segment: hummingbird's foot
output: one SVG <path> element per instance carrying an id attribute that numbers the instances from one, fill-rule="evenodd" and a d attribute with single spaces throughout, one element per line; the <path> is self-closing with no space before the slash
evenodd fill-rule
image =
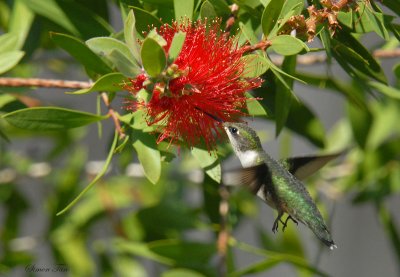
<path id="1" fill-rule="evenodd" d="M 288 220 L 291 219 L 297 226 L 298 224 L 298 222 L 292 217 L 290 216 L 292 215 L 288 215 L 288 216 L 285 221 L 284 223 L 281 221 L 283 225 L 282 230 L 283 233 L 284 231 L 287 226 Z"/>
<path id="2" fill-rule="evenodd" d="M 283 214 L 283 212 L 280 212 L 275 220 L 272 228 L 272 232 L 274 233 L 278 231 L 279 222 L 282 222 L 280 223 L 284 224 L 281 219 L 281 218 Z"/>

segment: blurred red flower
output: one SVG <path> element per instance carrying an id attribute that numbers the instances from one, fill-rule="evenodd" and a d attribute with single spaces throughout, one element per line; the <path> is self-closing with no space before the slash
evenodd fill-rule
<path id="1" fill-rule="evenodd" d="M 213 21 L 210 25 L 205 21 L 198 21 L 194 23 L 188 22 L 180 24 L 175 23 L 171 25 L 165 24 L 157 30 L 157 33 L 165 39 L 166 43 L 164 49 L 167 54 L 174 36 L 179 31 L 187 33 L 180 54 L 169 68 L 175 72 L 174 77 L 168 80 L 156 81 L 150 101 L 146 103 L 131 99 L 126 109 L 133 110 L 137 108 L 146 110 L 148 125 L 158 124 L 160 133 L 158 143 L 169 137 L 171 141 L 180 140 L 190 146 L 197 145 L 203 141 L 209 150 L 213 149 L 216 143 L 216 137 L 222 134 L 221 121 L 238 121 L 240 116 L 245 115 L 246 103 L 245 91 L 261 86 L 261 78 L 242 78 L 246 65 L 242 57 L 246 49 L 238 47 L 235 37 L 228 38 L 219 30 L 220 21 Z M 125 86 L 134 96 L 143 86 L 146 81 L 142 73 Z"/>

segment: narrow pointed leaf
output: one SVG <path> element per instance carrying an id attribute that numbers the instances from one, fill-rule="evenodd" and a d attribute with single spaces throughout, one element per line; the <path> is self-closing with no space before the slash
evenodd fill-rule
<path id="1" fill-rule="evenodd" d="M 78 61 L 86 67 L 86 68 L 103 75 L 112 72 L 112 69 L 99 57 L 86 45 L 83 42 L 76 38 L 65 34 L 55 33 L 51 33 L 51 37 L 54 42 L 65 50 Z"/>
<path id="2" fill-rule="evenodd" d="M 281 12 L 283 6 L 285 2 L 285 0 L 273 0 L 268 3 L 263 12 L 261 21 L 262 27 L 263 32 L 265 37 L 268 37 L 271 31 L 278 22 L 279 16 Z"/>
<path id="3" fill-rule="evenodd" d="M 135 17 L 135 26 L 138 33 L 141 34 L 144 32 L 148 32 L 149 30 L 152 26 L 156 27 L 160 27 L 161 25 L 161 21 L 156 17 L 152 14 L 145 10 L 133 6 L 131 7 L 134 13 Z"/>
<path id="4" fill-rule="evenodd" d="M 137 40 L 136 31 L 136 21 L 135 16 L 132 10 L 130 10 L 126 19 L 124 23 L 124 35 L 125 41 L 128 47 L 135 59 L 138 64 L 141 64 L 140 49 L 140 47 Z"/>
<path id="5" fill-rule="evenodd" d="M 16 48 L 12 50 L 21 50 L 32 26 L 32 23 L 35 17 L 31 9 L 30 10 L 23 0 L 15 1 L 14 0 L 14 4 L 10 20 L 9 27 L 9 32 L 15 34 L 17 37 L 16 44 Z"/>
<path id="6" fill-rule="evenodd" d="M 68 92 L 66 93 L 73 94 L 84 94 L 92 92 L 100 92 L 104 91 L 111 92 L 122 90 L 121 86 L 119 85 L 125 80 L 126 80 L 125 76 L 120 73 L 114 72 L 116 73 L 111 73 L 104 75 L 97 80 L 90 88 L 77 90 L 78 91 Z"/>
<path id="7" fill-rule="evenodd" d="M 94 186 L 97 182 L 99 180 L 105 175 L 110 164 L 116 148 L 119 134 L 117 133 L 119 132 L 115 132 L 113 141 L 109 151 L 109 153 L 105 162 L 102 169 L 96 176 L 76 198 L 72 201 L 62 210 L 55 215 L 59 216 L 67 211 L 77 203 L 82 196 Z"/>
<path id="8" fill-rule="evenodd" d="M 107 116 L 101 116 L 94 114 L 73 110 L 53 107 L 37 107 L 33 108 L 28 108 L 9 113 L 3 116 L 4 119 L 13 126 L 23 129 L 37 131 L 57 131 L 84 126 L 107 118 Z"/>
<path id="9" fill-rule="evenodd" d="M 292 91 L 293 83 L 293 79 L 285 78 L 289 88 L 286 87 L 280 83 L 277 84 L 277 94 L 275 100 L 275 110 L 276 132 L 276 136 L 278 136 L 285 124 L 287 120 L 293 99 Z M 296 56 L 287 56 L 284 60 L 282 66 L 282 70 L 290 74 L 294 74 L 296 66 Z"/>

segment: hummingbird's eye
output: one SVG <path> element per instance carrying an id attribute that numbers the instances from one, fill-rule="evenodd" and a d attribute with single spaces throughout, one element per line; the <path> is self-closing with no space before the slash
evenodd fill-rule
<path id="1" fill-rule="evenodd" d="M 238 133 L 238 129 L 234 127 L 231 127 L 229 128 L 231 133 L 233 134 L 237 134 Z"/>

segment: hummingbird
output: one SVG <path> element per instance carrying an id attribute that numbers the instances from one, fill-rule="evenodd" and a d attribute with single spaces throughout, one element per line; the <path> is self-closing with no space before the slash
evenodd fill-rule
<path id="1" fill-rule="evenodd" d="M 244 123 L 223 122 L 223 126 L 227 134 L 235 153 L 239 159 L 243 168 L 224 174 L 223 183 L 227 185 L 240 186 L 245 186 L 247 187 L 270 206 L 279 212 L 273 224 L 272 231 L 275 233 L 278 229 L 279 223 L 283 224 L 282 231 L 286 228 L 289 219 L 296 223 L 300 222 L 308 226 L 317 237 L 326 245 L 331 249 L 337 248 L 325 223 L 316 205 L 304 185 L 300 180 L 306 178 L 325 164 L 340 154 L 335 154 L 318 157 L 308 157 L 290 158 L 285 160 L 280 163 L 268 155 L 263 149 L 259 138 L 254 130 Z M 282 218 L 285 213 L 289 215 L 284 222 Z"/>

